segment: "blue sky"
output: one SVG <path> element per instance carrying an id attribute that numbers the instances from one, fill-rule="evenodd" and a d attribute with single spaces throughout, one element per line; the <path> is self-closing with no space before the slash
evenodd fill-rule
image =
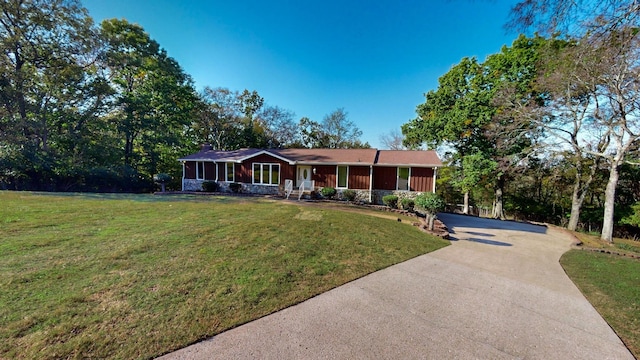
<path id="1" fill-rule="evenodd" d="M 504 30 L 510 8 L 516 1 L 496 0 L 337 1 L 331 0 L 312 2 L 304 1 L 212 0 L 81 0 L 97 23 L 108 18 L 124 18 L 140 25 L 192 76 L 199 91 L 206 87 L 224 87 L 234 90 L 257 90 L 267 104 L 288 109 L 296 114 L 296 120 L 305 116 L 317 121 L 338 108 L 344 108 L 363 133 L 362 140 L 367 141 L 374 147 L 381 147 L 379 136 L 396 129 L 414 117 L 416 105 L 424 102 L 424 93 L 437 87 L 439 77 L 466 56 L 475 56 L 482 60 L 488 55 L 498 52 L 503 45 L 509 45 L 518 35 Z"/>

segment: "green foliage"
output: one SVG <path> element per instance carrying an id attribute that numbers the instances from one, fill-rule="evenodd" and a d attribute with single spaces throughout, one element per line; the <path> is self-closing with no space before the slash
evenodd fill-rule
<path id="1" fill-rule="evenodd" d="M 240 192 L 242 188 L 242 184 L 238 183 L 231 183 L 230 185 L 229 183 L 229 187 L 234 193 L 238 193 Z"/>
<path id="2" fill-rule="evenodd" d="M 385 205 L 391 208 L 396 209 L 398 206 L 398 196 L 396 195 L 385 195 L 387 196 L 383 196 L 382 200 Z"/>
<path id="3" fill-rule="evenodd" d="M 163 173 L 158 174 L 154 175 L 154 182 L 159 183 L 164 183 L 168 182 L 172 180 L 172 178 L 169 174 Z"/>
<path id="4" fill-rule="evenodd" d="M 400 202 L 403 210 L 412 211 L 414 210 L 415 202 L 413 199 L 407 198 L 403 198 Z"/>
<path id="5" fill-rule="evenodd" d="M 637 301 L 640 297 L 640 261 L 630 258 L 580 250 L 570 250 L 561 257 L 560 262 L 566 273 L 607 322 L 616 332 L 635 356 L 640 356 L 640 305 Z"/>
<path id="6" fill-rule="evenodd" d="M 356 199 L 357 194 L 355 190 L 348 189 L 343 191 L 342 192 L 342 197 L 346 200 L 352 202 Z"/>
<path id="7" fill-rule="evenodd" d="M 331 187 L 323 187 L 320 192 L 323 197 L 327 198 L 331 198 L 336 195 L 337 192 L 335 188 Z"/>
<path id="8" fill-rule="evenodd" d="M 460 170 L 460 176 L 453 181 L 453 185 L 459 188 L 463 193 L 472 190 L 482 184 L 490 183 L 493 181 L 488 179 L 495 171 L 497 168 L 497 162 L 492 159 L 486 157 L 486 154 L 479 152 L 473 153 L 475 154 L 463 156 L 462 161 L 462 167 Z"/>
<path id="9" fill-rule="evenodd" d="M 623 224 L 631 225 L 636 227 L 640 227 L 640 202 L 637 202 L 631 206 L 630 209 L 631 210 L 629 214 L 624 217 L 620 220 L 620 223 Z"/>
<path id="10" fill-rule="evenodd" d="M 415 207 L 424 212 L 428 214 L 432 215 L 444 209 L 445 205 L 446 205 L 440 196 L 434 193 L 423 193 L 416 197 L 415 202 Z"/>
<path id="11" fill-rule="evenodd" d="M 301 136 L 301 143 L 302 147 L 313 148 L 370 148 L 369 143 L 361 143 L 360 138 L 362 132 L 356 125 L 356 124 L 348 119 L 347 112 L 342 108 L 340 108 L 325 116 L 321 124 L 306 117 L 304 117 L 300 120 L 299 125 Z"/>
<path id="12" fill-rule="evenodd" d="M 202 184 L 203 191 L 208 192 L 217 192 L 219 188 L 219 184 L 217 182 L 213 181 L 204 181 Z"/>

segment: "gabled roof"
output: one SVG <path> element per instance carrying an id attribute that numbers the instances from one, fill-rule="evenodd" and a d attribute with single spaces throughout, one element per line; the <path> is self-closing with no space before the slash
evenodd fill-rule
<path id="1" fill-rule="evenodd" d="M 228 162 L 240 162 L 245 159 L 252 157 L 265 150 L 257 149 L 240 149 L 238 150 L 229 151 L 219 150 L 201 150 L 200 152 L 186 156 L 177 160 L 181 161 L 205 161 Z"/>
<path id="2" fill-rule="evenodd" d="M 268 152 L 270 152 L 292 160 L 299 164 L 351 164 L 374 165 L 377 152 L 377 149 L 275 149 Z"/>
<path id="3" fill-rule="evenodd" d="M 442 166 L 442 163 L 437 155 L 436 151 L 413 150 L 378 150 L 378 157 L 376 163 L 378 165 L 393 165 L 430 166 L 437 167 Z"/>
<path id="4" fill-rule="evenodd" d="M 239 163 L 262 154 L 266 154 L 287 162 L 292 165 L 299 164 L 320 165 L 324 164 L 331 165 L 343 164 L 348 165 L 365 165 L 434 167 L 443 166 L 435 151 L 415 151 L 393 150 L 360 149 L 241 149 L 232 151 L 212 150 L 204 149 L 197 153 L 180 158 L 179 161 L 199 161 L 232 162 Z"/>

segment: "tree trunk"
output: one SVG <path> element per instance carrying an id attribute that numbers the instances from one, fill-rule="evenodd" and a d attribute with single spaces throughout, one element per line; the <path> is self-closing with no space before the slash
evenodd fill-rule
<path id="1" fill-rule="evenodd" d="M 469 214 L 469 191 L 465 191 L 464 195 L 463 210 L 463 214 Z"/>
<path id="2" fill-rule="evenodd" d="M 583 205 L 588 189 L 596 174 L 600 161 L 599 159 L 595 159 L 593 164 L 591 166 L 589 177 L 583 182 L 581 181 L 582 175 L 581 171 L 576 171 L 576 182 L 573 189 L 571 211 L 569 222 L 567 226 L 567 230 L 575 231 L 578 223 L 582 205 Z M 581 167 L 581 164 L 576 165 Z"/>
<path id="3" fill-rule="evenodd" d="M 619 162 L 613 159 L 610 169 L 609 180 L 608 180 L 605 192 L 605 203 L 601 239 L 609 243 L 613 243 L 614 209 L 616 188 L 619 177 Z"/>
<path id="4" fill-rule="evenodd" d="M 492 217 L 495 219 L 499 219 L 504 220 L 505 218 L 503 207 L 503 199 L 504 177 L 499 175 L 498 179 L 497 186 L 495 190 L 495 198 L 493 212 Z"/>

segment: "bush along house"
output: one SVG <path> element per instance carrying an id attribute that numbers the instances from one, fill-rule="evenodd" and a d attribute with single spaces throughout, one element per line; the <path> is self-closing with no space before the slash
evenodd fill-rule
<path id="1" fill-rule="evenodd" d="M 356 192 L 358 200 L 373 203 L 381 203 L 384 195 L 395 194 L 402 198 L 408 197 L 412 198 L 423 192 L 435 192 L 437 168 L 442 164 L 435 151 L 418 151 L 359 149 L 243 149 L 231 151 L 214 150 L 206 143 L 198 153 L 192 154 L 179 159 L 183 166 L 182 191 L 202 191 L 204 182 L 215 182 L 219 192 L 239 191 L 245 193 L 302 197 L 303 194 L 319 191 L 322 187 L 332 187 L 336 189 L 339 197 L 344 190 L 350 189 Z"/>

